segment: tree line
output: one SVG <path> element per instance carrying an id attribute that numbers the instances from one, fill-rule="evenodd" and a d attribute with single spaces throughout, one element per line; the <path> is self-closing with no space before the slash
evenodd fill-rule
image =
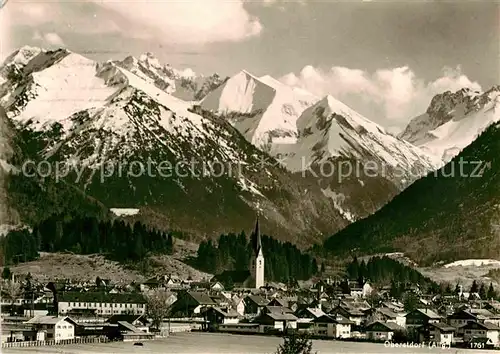
<path id="1" fill-rule="evenodd" d="M 462 288 L 458 282 L 453 289 L 451 283 L 438 283 L 425 276 L 415 269 L 387 256 L 381 257 L 372 257 L 367 261 L 363 260 L 360 262 L 356 257 L 347 265 L 346 270 L 349 279 L 362 280 L 369 280 L 372 285 L 379 288 L 386 286 L 390 286 L 389 295 L 393 298 L 403 298 L 409 284 L 418 284 L 421 290 L 429 294 L 452 295 L 458 296 L 463 292 L 467 292 L 470 294 L 477 294 L 482 299 L 498 299 L 498 294 L 491 282 L 488 287 L 486 283 L 478 283 L 475 279 L 469 289 Z"/>
<path id="2" fill-rule="evenodd" d="M 60 215 L 54 215 L 34 226 L 31 230 L 27 229 L 11 231 L 0 242 L 4 265 L 33 260 L 39 257 L 38 252 L 56 252 L 67 251 L 79 254 L 85 254 L 102 253 L 106 254 L 112 259 L 119 261 L 134 261 L 142 259 L 149 253 L 164 254 L 171 254 L 173 250 L 173 237 L 171 233 L 167 233 L 146 227 L 145 225 L 138 221 L 132 225 L 118 219 L 114 221 L 109 220 L 101 221 L 95 217 L 79 216 L 71 217 Z"/>
<path id="3" fill-rule="evenodd" d="M 347 265 L 346 270 L 350 279 L 358 279 L 362 278 L 367 279 L 373 284 L 379 286 L 385 286 L 393 283 L 400 284 L 405 284 L 409 283 L 414 284 L 420 284 L 424 286 L 435 286 L 435 283 L 415 269 L 387 256 L 381 257 L 371 257 L 368 261 L 363 260 L 360 262 L 356 257 Z"/>
<path id="4" fill-rule="evenodd" d="M 234 270 L 243 271 L 249 269 L 250 260 L 253 255 L 253 250 L 250 237 L 248 239 L 244 231 L 239 234 L 224 234 L 220 235 L 217 241 L 207 240 L 201 242 L 198 249 L 196 263 L 199 268 L 213 274 L 219 274 L 226 270 Z M 265 261 L 265 266 L 264 270 L 266 279 L 274 281 L 281 281 L 285 282 L 291 279 L 302 280 L 306 280 L 318 273 L 318 267 L 316 259 L 310 255 L 302 252 L 294 245 L 289 242 L 281 242 L 267 235 L 263 235 L 261 239 Z"/>

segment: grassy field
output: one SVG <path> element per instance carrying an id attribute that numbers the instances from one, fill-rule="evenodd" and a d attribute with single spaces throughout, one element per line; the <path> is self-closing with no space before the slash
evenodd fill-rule
<path id="1" fill-rule="evenodd" d="M 138 347 L 129 342 L 125 342 L 91 345 L 80 345 L 11 349 L 3 351 L 6 353 L 25 352 L 42 353 L 86 354 L 117 353 L 185 353 L 243 353 L 254 354 L 275 353 L 279 344 L 282 343 L 282 339 L 277 337 L 270 337 L 245 335 L 212 334 L 206 333 L 183 333 L 173 335 L 165 339 L 145 342 L 143 347 Z M 319 354 L 327 353 L 374 354 L 393 354 L 443 353 L 464 354 L 470 352 L 466 350 L 431 348 L 427 346 L 420 348 L 393 348 L 381 344 L 318 340 L 314 340 L 312 349 Z M 488 351 L 474 350 L 473 352 L 478 354 L 495 353 L 495 351 Z"/>

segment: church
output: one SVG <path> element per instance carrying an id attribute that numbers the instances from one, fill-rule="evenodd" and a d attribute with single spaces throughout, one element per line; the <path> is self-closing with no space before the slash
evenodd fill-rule
<path id="1" fill-rule="evenodd" d="M 225 271 L 222 273 L 213 277 L 211 281 L 218 281 L 224 284 L 231 283 L 237 288 L 248 288 L 259 289 L 265 285 L 265 264 L 264 251 L 262 245 L 260 230 L 259 217 L 257 217 L 254 230 L 251 236 L 252 253 L 249 264 L 248 270 L 244 271 Z"/>
<path id="2" fill-rule="evenodd" d="M 261 239 L 259 221 L 258 216 L 257 218 L 255 228 L 252 236 L 253 254 L 250 260 L 250 264 L 249 269 L 253 287 L 258 289 L 265 285 L 264 278 L 264 267 L 265 265 Z"/>

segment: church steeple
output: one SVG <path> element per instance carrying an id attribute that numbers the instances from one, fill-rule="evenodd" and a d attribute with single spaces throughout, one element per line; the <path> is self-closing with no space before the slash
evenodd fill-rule
<path id="1" fill-rule="evenodd" d="M 254 254 L 251 258 L 250 266 L 250 270 L 255 283 L 254 284 L 255 288 L 259 289 L 260 287 L 264 286 L 265 282 L 264 275 L 264 257 L 261 238 L 260 227 L 260 209 L 258 204 L 257 207 L 257 216 L 254 229 L 251 240 Z"/>
<path id="2" fill-rule="evenodd" d="M 252 235 L 253 248 L 255 257 L 256 255 L 257 257 L 262 248 L 259 220 L 259 215 L 258 213 L 256 220 L 254 231 Z"/>

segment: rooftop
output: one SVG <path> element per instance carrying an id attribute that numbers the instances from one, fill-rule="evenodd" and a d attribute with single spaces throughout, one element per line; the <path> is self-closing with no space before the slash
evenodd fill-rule
<path id="1" fill-rule="evenodd" d="M 38 316 L 33 318 L 26 322 L 24 323 L 27 324 L 43 324 L 47 325 L 51 324 L 55 324 L 63 320 L 69 319 L 69 317 L 65 316 L 64 317 L 52 316 Z"/>
<path id="2" fill-rule="evenodd" d="M 58 302 L 81 302 L 104 303 L 146 303 L 146 300 L 143 295 L 136 293 L 117 293 L 95 292 L 64 292 L 59 295 Z"/>

